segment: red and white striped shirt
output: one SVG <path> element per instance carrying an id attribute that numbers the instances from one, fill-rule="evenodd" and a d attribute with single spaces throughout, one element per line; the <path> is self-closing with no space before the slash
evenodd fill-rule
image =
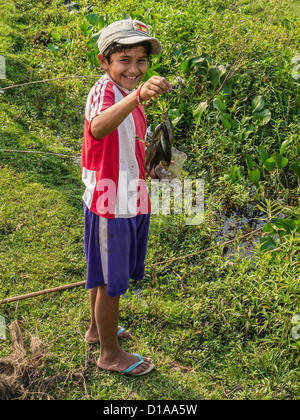
<path id="1" fill-rule="evenodd" d="M 150 201 L 147 189 L 144 165 L 145 161 L 145 141 L 147 128 L 145 114 L 142 106 L 137 106 L 127 118 L 109 135 L 99 140 L 94 138 L 90 130 L 92 119 L 125 97 L 130 91 L 121 87 L 111 80 L 108 75 L 103 75 L 89 92 L 85 112 L 85 123 L 82 153 L 82 179 L 86 187 L 83 200 L 89 209 L 100 216 L 107 218 L 127 218 L 142 214 L 150 213 Z"/>

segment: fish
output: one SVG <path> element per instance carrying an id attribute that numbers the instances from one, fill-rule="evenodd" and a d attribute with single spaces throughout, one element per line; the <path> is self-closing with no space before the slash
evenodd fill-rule
<path id="1" fill-rule="evenodd" d="M 163 118 L 163 122 L 158 125 L 155 129 L 152 135 L 148 146 L 146 151 L 145 160 L 145 166 L 149 172 L 154 168 L 161 162 L 165 169 L 167 169 L 171 163 L 172 155 L 172 146 L 174 138 L 174 130 L 172 122 L 170 118 L 167 113 L 164 113 Z"/>

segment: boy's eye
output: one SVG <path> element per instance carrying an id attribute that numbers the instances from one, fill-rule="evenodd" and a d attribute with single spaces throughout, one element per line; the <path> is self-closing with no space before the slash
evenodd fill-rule
<path id="1" fill-rule="evenodd" d="M 130 60 L 126 58 L 122 58 L 124 59 L 121 59 L 121 62 L 125 63 L 129 63 L 130 61 Z M 139 59 L 138 62 L 141 63 L 147 63 L 147 59 Z"/>

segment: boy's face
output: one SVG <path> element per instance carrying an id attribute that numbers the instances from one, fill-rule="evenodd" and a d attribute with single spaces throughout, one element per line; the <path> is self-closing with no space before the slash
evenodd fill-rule
<path id="1" fill-rule="evenodd" d="M 139 83 L 145 74 L 147 69 L 148 57 L 145 49 L 143 46 L 139 46 L 132 49 L 123 51 L 119 53 L 112 54 L 110 59 L 110 63 L 104 58 L 102 54 L 99 54 L 98 58 L 102 67 L 111 78 L 118 84 L 122 87 L 132 91 Z"/>

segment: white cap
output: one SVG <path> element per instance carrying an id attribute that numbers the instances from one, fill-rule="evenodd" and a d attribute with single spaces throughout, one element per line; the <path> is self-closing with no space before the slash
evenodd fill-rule
<path id="1" fill-rule="evenodd" d="M 150 41 L 152 48 L 151 54 L 155 55 L 159 55 L 162 50 L 162 44 L 154 37 L 150 37 L 150 29 L 143 23 L 139 21 L 129 19 L 125 20 L 117 21 L 102 29 L 99 36 L 98 41 L 98 47 L 101 54 L 105 51 L 108 46 L 115 42 L 126 45 L 130 45 L 138 43 L 145 41 Z"/>

